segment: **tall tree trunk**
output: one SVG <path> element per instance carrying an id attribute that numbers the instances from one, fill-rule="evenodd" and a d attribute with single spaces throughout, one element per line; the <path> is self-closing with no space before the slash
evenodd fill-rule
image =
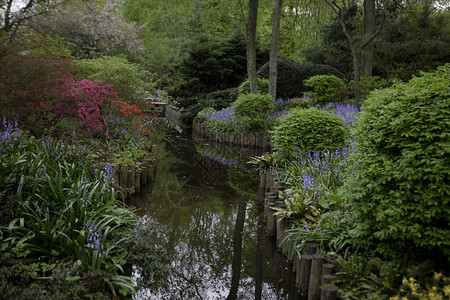
<path id="1" fill-rule="evenodd" d="M 374 34 L 375 30 L 375 0 L 365 0 L 363 5 L 364 9 L 364 33 L 367 38 Z M 373 69 L 374 53 L 374 48 L 372 43 L 364 49 L 363 54 L 363 63 L 362 76 L 367 77 L 372 76 Z"/>
<path id="2" fill-rule="evenodd" d="M 11 13 L 11 9 L 13 1 L 14 0 L 10 0 L 6 3 L 6 7 L 4 17 L 4 25 L 3 23 L 1 28 L 0 26 L 0 28 L 6 31 L 7 32 L 11 29 L 12 25 L 10 22 Z"/>
<path id="3" fill-rule="evenodd" d="M 258 0 L 249 0 L 249 12 L 247 26 L 247 70 L 251 93 L 258 93 L 258 85 L 256 71 L 256 32 L 257 18 L 258 4 Z"/>
<path id="4" fill-rule="evenodd" d="M 278 42 L 280 34 L 280 22 L 281 16 L 282 0 L 275 0 L 275 3 L 273 15 L 273 24 L 271 44 L 270 53 L 270 57 L 269 80 L 269 89 L 268 91 L 272 98 L 273 103 L 275 104 L 276 98 L 277 73 L 277 62 L 278 46 Z"/>

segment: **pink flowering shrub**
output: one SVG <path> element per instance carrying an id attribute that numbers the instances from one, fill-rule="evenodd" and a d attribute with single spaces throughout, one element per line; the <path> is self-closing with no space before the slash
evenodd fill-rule
<path id="1" fill-rule="evenodd" d="M 77 116 L 80 119 L 81 123 L 89 133 L 98 131 L 102 129 L 102 115 L 101 110 L 105 102 L 116 101 L 118 97 L 112 85 L 105 85 L 99 82 L 84 79 L 78 82 L 70 78 L 61 79 L 61 86 L 54 89 L 60 96 L 53 107 L 53 112 L 57 114 Z M 77 108 L 62 107 L 57 104 L 60 103 L 66 103 L 71 102 L 75 104 Z"/>

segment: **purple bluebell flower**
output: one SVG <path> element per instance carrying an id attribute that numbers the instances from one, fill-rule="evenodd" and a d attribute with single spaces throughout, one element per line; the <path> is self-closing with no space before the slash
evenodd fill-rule
<path id="1" fill-rule="evenodd" d="M 110 165 L 108 163 L 105 167 L 105 172 L 104 174 L 106 179 L 107 179 L 113 184 L 115 183 L 113 173 L 113 167 Z"/>
<path id="2" fill-rule="evenodd" d="M 88 223 L 86 224 L 88 233 L 89 233 L 89 237 L 87 239 L 87 247 L 95 250 L 99 250 L 99 254 L 98 252 L 99 257 L 102 257 L 101 252 L 104 248 L 102 242 L 101 244 L 102 234 L 99 230 L 98 231 L 95 222 L 91 222 L 93 223 Z"/>

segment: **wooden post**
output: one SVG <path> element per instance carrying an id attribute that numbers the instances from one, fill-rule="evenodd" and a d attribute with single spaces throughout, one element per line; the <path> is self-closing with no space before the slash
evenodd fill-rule
<path id="1" fill-rule="evenodd" d="M 312 256 L 310 255 L 302 255 L 300 261 L 300 268 L 298 268 L 298 270 L 296 278 L 296 282 L 297 286 L 303 294 L 307 294 L 308 290 L 310 276 L 312 260 Z"/>
<path id="2" fill-rule="evenodd" d="M 145 185 L 147 182 L 147 177 L 148 173 L 147 166 L 144 166 L 144 164 L 141 168 L 141 172 L 140 181 L 141 186 Z"/>
<path id="3" fill-rule="evenodd" d="M 320 287 L 322 268 L 325 257 L 322 255 L 318 254 L 314 254 L 312 260 L 310 279 L 309 283 L 308 296 L 308 300 L 319 300 L 320 298 Z"/>
<path id="4" fill-rule="evenodd" d="M 326 274 L 321 276 L 321 285 L 327 284 L 331 282 L 333 280 L 337 278 L 337 276 L 332 274 Z"/>
<path id="5" fill-rule="evenodd" d="M 320 300 L 336 300 L 337 298 L 337 287 L 333 285 L 327 284 L 325 284 L 321 289 L 321 295 Z"/>
<path id="6" fill-rule="evenodd" d="M 294 248 L 293 251 L 293 271 L 296 272 L 297 272 L 298 269 L 299 271 L 300 265 L 300 261 L 299 256 L 295 250 Z"/>
<path id="7" fill-rule="evenodd" d="M 135 188 L 135 165 L 128 165 L 128 172 L 127 187 L 130 188 Z"/>
<path id="8" fill-rule="evenodd" d="M 119 185 L 124 188 L 128 187 L 127 186 L 128 180 L 128 165 L 126 164 L 121 164 L 120 169 L 120 180 Z"/>
<path id="9" fill-rule="evenodd" d="M 136 193 L 139 193 L 140 191 L 140 174 L 138 166 L 135 166 L 135 187 Z"/>
<path id="10" fill-rule="evenodd" d="M 329 274 L 333 274 L 335 266 L 336 265 L 329 263 L 325 263 L 327 264 L 323 264 L 322 270 L 322 274 L 324 275 Z"/>
<path id="11" fill-rule="evenodd" d="M 289 262 L 293 262 L 294 256 L 294 243 L 291 239 L 284 244 L 286 246 L 283 248 L 283 252 L 286 253 L 287 257 L 287 259 Z M 288 230 L 293 229 L 295 226 L 295 221 L 291 219 L 290 219 L 285 222 L 287 223 L 285 232 L 284 237 L 286 239 L 288 235 Z"/>
<path id="12" fill-rule="evenodd" d="M 277 248 L 281 249 L 282 250 L 283 248 L 283 244 L 282 246 L 283 240 L 283 238 L 286 226 L 286 219 L 281 215 L 277 215 L 276 218 L 276 238 Z"/>
<path id="13" fill-rule="evenodd" d="M 267 203 L 266 205 L 267 209 L 268 214 L 267 212 L 266 227 L 267 235 L 272 236 L 274 236 L 276 233 L 276 216 L 274 215 L 276 211 L 274 208 L 275 204 L 275 202 L 271 203 Z"/>

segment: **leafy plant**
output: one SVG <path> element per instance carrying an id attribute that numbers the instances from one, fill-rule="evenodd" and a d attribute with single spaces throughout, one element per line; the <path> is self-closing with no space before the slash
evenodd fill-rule
<path id="1" fill-rule="evenodd" d="M 268 87 L 269 83 L 268 79 L 262 78 L 258 78 L 258 85 L 259 93 L 262 94 L 267 94 L 268 92 Z M 250 85 L 248 80 L 247 78 L 239 87 L 239 95 L 245 95 L 250 94 Z"/>
<path id="2" fill-rule="evenodd" d="M 115 276 L 122 272 L 126 254 L 123 243 L 135 217 L 134 213 L 116 198 L 115 192 L 111 185 L 112 178 L 110 173 L 101 171 L 92 174 L 82 159 L 85 154 L 82 149 L 66 144 L 61 140 L 28 138 L 20 133 L 16 126 L 5 120 L 6 130 L 0 135 L 0 183 L 4 188 L 2 195 L 8 202 L 2 203 L 2 209 L 8 210 L 9 223 L 0 227 L 0 252 L 8 252 L 18 258 L 30 261 L 44 259 L 73 257 L 80 261 L 84 267 L 92 270 L 103 269 Z"/>
<path id="3" fill-rule="evenodd" d="M 450 135 L 447 117 L 450 113 L 450 65 L 440 67 L 435 73 L 426 73 L 405 84 L 399 84 L 387 89 L 375 91 L 367 101 L 355 131 L 355 151 L 354 162 L 355 172 L 350 176 L 346 198 L 357 218 L 356 228 L 353 232 L 355 241 L 372 244 L 379 251 L 387 255 L 409 252 L 420 253 L 420 249 L 436 253 L 435 259 L 448 254 L 450 239 L 448 227 L 448 216 L 450 212 L 448 177 L 450 179 Z"/>
<path id="4" fill-rule="evenodd" d="M 310 64 L 305 64 L 299 63 L 289 60 L 280 60 L 277 61 L 278 66 L 277 93 L 277 98 L 288 99 L 296 97 L 302 97 L 309 88 L 304 85 L 304 80 L 316 75 L 335 75 L 342 78 L 342 74 L 336 69 L 328 65 Z M 265 63 L 257 72 L 258 77 L 263 78 L 269 78 L 269 63 Z"/>
<path id="5" fill-rule="evenodd" d="M 128 61 L 125 57 L 121 56 L 112 57 L 110 56 L 104 56 L 100 58 L 89 60 L 77 60 L 72 62 L 72 65 L 80 69 L 80 73 L 75 76 L 78 80 L 87 79 L 94 81 L 99 81 L 105 84 L 112 85 L 118 94 L 119 98 L 128 102 L 140 97 L 141 98 L 147 96 L 154 87 L 151 82 L 151 78 L 149 73 L 143 70 L 141 66 L 135 63 Z"/>
<path id="6" fill-rule="evenodd" d="M 332 282 L 339 287 L 338 292 L 340 298 L 347 299 L 386 299 L 393 291 L 395 286 L 398 281 L 398 266 L 394 263 L 381 260 L 375 257 L 366 257 L 354 254 L 350 255 L 347 253 L 343 256 L 338 256 L 336 260 L 339 270 L 337 273 L 338 277 Z"/>
<path id="7" fill-rule="evenodd" d="M 269 113 L 273 108 L 273 104 L 270 95 L 266 94 L 248 94 L 244 95 L 240 95 L 237 100 L 233 103 L 232 108 L 234 107 L 235 115 L 242 120 L 243 126 L 249 131 L 260 131 L 266 129 L 267 118 Z"/>
<path id="8" fill-rule="evenodd" d="M 332 102 L 340 100 L 339 95 L 342 91 L 345 85 L 343 80 L 338 77 L 334 75 L 316 75 L 304 81 L 304 85 L 313 89 L 313 91 L 304 93 L 308 96 L 316 101 L 321 103 Z"/>
<path id="9" fill-rule="evenodd" d="M 295 160 L 297 156 L 294 150 L 297 149 L 301 150 L 320 151 L 332 147 L 338 147 L 344 145 L 349 135 L 348 129 L 340 118 L 336 115 L 326 111 L 322 111 L 316 108 L 311 108 L 307 109 L 293 109 L 290 114 L 282 116 L 278 124 L 273 131 L 273 147 L 278 160 L 281 164 L 291 160 Z"/>

